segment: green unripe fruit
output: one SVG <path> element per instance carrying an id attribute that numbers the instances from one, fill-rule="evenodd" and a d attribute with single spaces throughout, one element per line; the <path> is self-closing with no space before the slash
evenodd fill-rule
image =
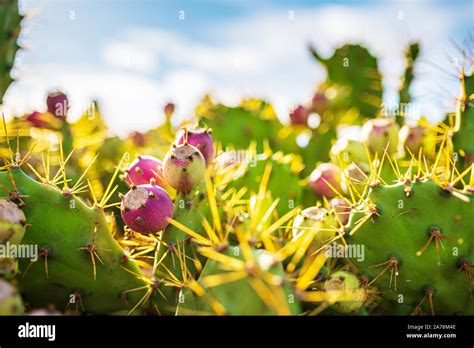
<path id="1" fill-rule="evenodd" d="M 17 291 L 11 284 L 4 280 L 0 278 L 0 315 L 22 315 L 24 312 L 24 308 L 22 300 Z"/>
<path id="2" fill-rule="evenodd" d="M 185 143 L 180 145 L 173 145 L 164 157 L 163 164 L 163 173 L 166 180 L 171 186 L 179 192 L 188 193 L 202 182 L 203 182 L 206 168 L 206 163 L 204 157 L 198 149 L 190 144 Z"/>
<path id="3" fill-rule="evenodd" d="M 367 153 L 365 147 L 363 143 L 358 141 L 345 139 L 340 139 L 332 146 L 330 155 L 331 159 L 334 163 L 339 163 L 339 159 L 345 167 L 346 166 L 354 162 L 358 163 L 361 162 L 368 162 Z"/>
<path id="4" fill-rule="evenodd" d="M 356 275 L 345 271 L 339 271 L 330 275 L 328 279 L 324 282 L 324 287 L 327 292 L 332 291 L 355 291 L 360 289 L 360 282 Z M 360 300 L 350 301 L 345 300 L 336 302 L 333 306 L 334 309 L 340 312 L 345 313 L 349 313 L 358 311 L 363 305 L 365 300 L 364 296 L 361 296 Z"/>
<path id="5" fill-rule="evenodd" d="M 13 276 L 17 273 L 18 269 L 18 263 L 16 259 L 9 257 L 0 257 L 0 276 L 6 277 L 9 276 Z"/>
<path id="6" fill-rule="evenodd" d="M 386 147 L 388 154 L 393 154 L 397 151 L 399 127 L 393 118 L 380 118 L 367 121 L 362 128 L 362 140 L 367 143 L 369 149 L 373 154 L 378 153 L 380 159 Z"/>
<path id="7" fill-rule="evenodd" d="M 293 224 L 292 235 L 293 233 L 293 239 L 297 239 L 301 238 L 308 233 L 314 233 L 314 238 L 312 244 L 312 248 L 316 250 L 322 247 L 335 237 L 337 223 L 334 217 L 328 215 L 328 211 L 326 209 L 314 206 L 301 211 L 296 217 Z"/>
<path id="8" fill-rule="evenodd" d="M 346 167 L 344 171 L 344 184 L 347 188 L 351 187 L 356 189 L 359 193 L 363 192 L 369 180 L 370 173 L 370 169 L 369 165 L 363 162 L 358 163 L 353 163 Z"/>
<path id="9" fill-rule="evenodd" d="M 12 244 L 16 244 L 20 243 L 25 233 L 25 222 L 26 220 L 23 211 L 18 208 L 15 204 L 5 199 L 0 199 L 0 244 L 4 244 L 8 242 Z"/>

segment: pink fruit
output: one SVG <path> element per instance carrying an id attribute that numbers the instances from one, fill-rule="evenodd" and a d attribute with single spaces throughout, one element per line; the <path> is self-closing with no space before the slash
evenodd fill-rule
<path id="1" fill-rule="evenodd" d="M 138 156 L 131 164 L 129 168 L 125 171 L 124 179 L 130 187 L 134 185 L 136 186 L 146 184 L 150 184 L 150 180 L 154 179 L 157 185 L 163 187 L 164 183 L 162 168 L 162 162 L 158 159 L 154 157 L 150 156 Z"/>
<path id="2" fill-rule="evenodd" d="M 388 143 L 387 153 L 391 154 L 395 153 L 397 149 L 399 127 L 393 118 L 379 118 L 377 119 L 372 119 L 366 122 L 362 128 L 362 137 L 364 142 L 366 142 L 371 152 L 383 155 L 384 151 Z"/>
<path id="3" fill-rule="evenodd" d="M 299 104 L 289 115 L 292 124 L 295 125 L 307 125 L 308 118 L 310 113 L 304 106 L 300 105 Z"/>
<path id="4" fill-rule="evenodd" d="M 357 163 L 352 163 L 344 169 L 344 181 L 346 187 L 350 187 L 358 191 L 360 194 L 364 192 L 365 187 L 369 180 L 370 174 L 370 167 L 364 162 Z"/>
<path id="5" fill-rule="evenodd" d="M 345 200 L 341 198 L 333 198 L 330 202 L 330 206 L 334 209 L 335 213 L 338 217 L 341 225 L 345 225 L 349 222 L 350 213 L 352 210 L 350 204 Z"/>
<path id="6" fill-rule="evenodd" d="M 130 135 L 130 137 L 132 141 L 135 146 L 142 147 L 146 146 L 146 135 L 140 132 L 136 131 Z"/>
<path id="7" fill-rule="evenodd" d="M 195 147 L 187 143 L 179 145 L 173 145 L 165 156 L 163 163 L 163 172 L 165 180 L 174 188 L 179 192 L 189 193 L 189 192 L 203 181 L 206 168 L 205 159 L 199 150 Z"/>
<path id="8" fill-rule="evenodd" d="M 406 148 L 408 148 L 412 154 L 417 155 L 423 143 L 426 128 L 420 125 L 411 126 L 409 125 L 404 125 L 399 132 L 399 150 L 402 154 L 406 152 Z"/>
<path id="9" fill-rule="evenodd" d="M 50 113 L 58 117 L 66 117 L 69 109 L 69 103 L 68 98 L 64 93 L 60 92 L 53 92 L 55 93 L 50 93 L 47 98 L 47 108 Z"/>
<path id="10" fill-rule="evenodd" d="M 168 118 L 170 118 L 174 112 L 175 108 L 175 105 L 172 103 L 170 102 L 166 104 L 164 108 L 165 116 Z"/>
<path id="11" fill-rule="evenodd" d="M 49 126 L 48 122 L 43 119 L 42 118 L 42 113 L 35 111 L 30 114 L 26 115 L 25 118 L 32 126 L 39 128 L 45 128 Z"/>
<path id="12" fill-rule="evenodd" d="M 122 197 L 121 210 L 121 214 L 125 224 L 133 230 L 145 234 L 153 233 L 164 229 L 169 224 L 169 220 L 173 215 L 173 203 L 167 192 L 158 186 L 148 184 L 137 186 L 132 188 L 126 195 Z"/>
<path id="13" fill-rule="evenodd" d="M 340 193 L 342 192 L 341 183 L 342 173 L 339 167 L 331 163 L 322 163 L 312 172 L 309 178 L 309 186 L 317 195 L 322 196 L 329 198 L 336 196 L 336 194 L 331 186 Z M 328 183 L 331 185 L 329 187 Z"/>
<path id="14" fill-rule="evenodd" d="M 325 111 L 328 106 L 328 100 L 324 92 L 323 91 L 319 91 L 314 94 L 314 95 L 311 101 L 311 107 L 312 111 L 321 114 Z"/>
<path id="15" fill-rule="evenodd" d="M 176 135 L 176 139 L 178 144 L 182 144 L 186 142 L 191 145 L 197 148 L 201 153 L 206 161 L 206 165 L 209 165 L 214 159 L 214 142 L 212 138 L 210 129 L 198 128 L 186 128 L 178 131 Z"/>

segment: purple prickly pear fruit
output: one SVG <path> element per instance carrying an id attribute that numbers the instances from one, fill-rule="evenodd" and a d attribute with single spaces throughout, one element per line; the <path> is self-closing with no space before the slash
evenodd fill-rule
<path id="1" fill-rule="evenodd" d="M 206 165 L 209 165 L 214 159 L 214 143 L 213 139 L 211 135 L 212 129 L 196 128 L 186 128 L 178 131 L 176 135 L 176 139 L 178 144 L 183 144 L 186 142 L 191 145 L 197 148 L 201 153 L 206 161 Z"/>
<path id="2" fill-rule="evenodd" d="M 413 125 L 415 126 L 408 125 L 404 125 L 399 132 L 399 153 L 403 155 L 406 151 L 407 147 L 411 153 L 415 155 L 418 154 L 419 150 L 422 146 L 426 128 L 420 125 Z"/>
<path id="3" fill-rule="evenodd" d="M 324 288 L 329 296 L 329 301 L 337 311 L 344 313 L 349 313 L 358 311 L 363 305 L 366 298 L 366 294 L 361 288 L 361 284 L 357 276 L 352 273 L 345 271 L 337 271 L 339 272 L 332 273 L 328 279 L 324 284 Z M 352 295 L 353 300 L 344 300 L 338 301 L 339 295 L 341 291 Z M 331 298 L 331 294 L 335 294 L 333 298 Z"/>
<path id="4" fill-rule="evenodd" d="M 335 197 L 337 198 L 333 198 L 330 202 L 330 205 L 334 210 L 339 220 L 338 223 L 343 226 L 347 224 L 349 220 L 350 214 L 352 210 L 350 204 L 345 200 L 341 198 Z"/>
<path id="5" fill-rule="evenodd" d="M 300 105 L 299 105 L 291 111 L 289 115 L 291 123 L 291 124 L 296 125 L 307 125 L 308 119 L 310 112 L 304 106 Z"/>
<path id="6" fill-rule="evenodd" d="M 155 184 L 161 187 L 164 187 L 164 179 L 162 169 L 162 162 L 158 159 L 152 156 L 138 156 L 131 164 L 125 173 L 124 178 L 129 187 L 147 184 L 150 184 L 150 180 L 155 180 Z"/>
<path id="7" fill-rule="evenodd" d="M 311 107 L 312 111 L 316 113 L 321 114 L 325 111 L 328 105 L 328 100 L 324 92 L 322 91 L 317 91 L 314 95 L 311 101 Z"/>
<path id="8" fill-rule="evenodd" d="M 175 105 L 172 103 L 170 102 L 166 104 L 164 108 L 164 111 L 166 118 L 170 118 L 174 112 L 175 110 Z"/>
<path id="9" fill-rule="evenodd" d="M 179 145 L 173 145 L 165 156 L 163 163 L 163 172 L 165 180 L 175 189 L 179 192 L 187 193 L 189 192 L 203 181 L 206 168 L 206 163 L 204 158 L 200 151 L 195 147 L 187 143 Z"/>
<path id="10" fill-rule="evenodd" d="M 47 98 L 47 108 L 50 113 L 58 117 L 66 117 L 69 109 L 69 103 L 68 98 L 64 93 L 60 92 L 53 92 L 55 93 L 50 93 Z"/>
<path id="11" fill-rule="evenodd" d="M 379 118 L 377 119 L 372 119 L 366 122 L 362 128 L 362 138 L 364 142 L 366 142 L 369 149 L 372 153 L 377 153 L 382 156 L 386 147 L 389 155 L 394 154 L 397 150 L 399 126 L 395 121 L 394 118 Z"/>
<path id="12" fill-rule="evenodd" d="M 22 210 L 17 207 L 17 205 L 5 199 L 0 199 L 0 245 L 8 242 L 12 244 L 17 244 L 21 242 L 25 233 L 25 229 L 26 221 L 25 216 Z"/>
<path id="13" fill-rule="evenodd" d="M 137 186 L 132 188 L 126 195 L 122 197 L 121 210 L 121 215 L 126 225 L 135 231 L 145 234 L 154 233 L 164 229 L 169 224 L 169 220 L 173 215 L 173 203 L 167 192 L 163 189 L 157 186 L 148 184 Z"/>
<path id="14" fill-rule="evenodd" d="M 342 192 L 341 180 L 342 178 L 342 172 L 339 167 L 331 163 L 322 163 L 316 167 L 316 168 L 311 174 L 309 178 L 309 186 L 312 191 L 321 197 L 324 196 L 328 198 L 334 198 L 337 194 L 334 190 L 340 193 Z"/>

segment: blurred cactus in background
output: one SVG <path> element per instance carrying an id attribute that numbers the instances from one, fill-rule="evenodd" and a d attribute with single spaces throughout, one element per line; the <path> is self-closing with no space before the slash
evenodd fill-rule
<path id="1" fill-rule="evenodd" d="M 0 105 L 6 92 L 6 91 L 13 80 L 11 75 L 11 71 L 15 64 L 16 53 L 20 47 L 17 40 L 20 33 L 23 16 L 19 13 L 17 0 L 12 0 L 10 1 L 3 1 L 0 7 Z"/>

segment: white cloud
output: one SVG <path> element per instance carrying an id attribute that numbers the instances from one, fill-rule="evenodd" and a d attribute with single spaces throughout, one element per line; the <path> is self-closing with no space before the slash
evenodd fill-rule
<path id="1" fill-rule="evenodd" d="M 113 66 L 130 70 L 134 70 L 140 73 L 152 73 L 156 71 L 158 61 L 153 53 L 148 50 L 140 48 L 140 46 L 128 43 L 114 43 L 107 46 L 103 53 L 103 57 L 105 62 Z"/>

